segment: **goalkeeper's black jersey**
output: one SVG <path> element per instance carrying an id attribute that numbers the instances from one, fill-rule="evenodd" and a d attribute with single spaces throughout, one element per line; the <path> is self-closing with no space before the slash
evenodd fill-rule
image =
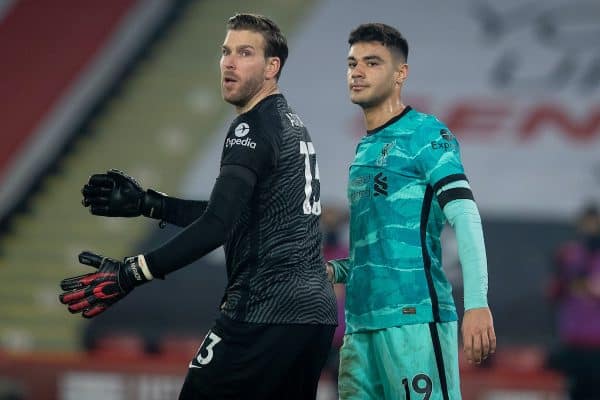
<path id="1" fill-rule="evenodd" d="M 224 245 L 227 265 L 228 282 L 221 308 L 222 312 L 233 319 L 253 323 L 337 324 L 335 297 L 332 286 L 327 279 L 321 251 L 321 234 L 319 225 L 320 205 L 319 197 L 320 185 L 315 151 L 307 130 L 281 94 L 275 94 L 264 99 L 248 112 L 238 116 L 231 124 L 223 147 L 221 165 L 242 165 L 256 172 L 257 180 L 251 201 L 245 206 Z"/>

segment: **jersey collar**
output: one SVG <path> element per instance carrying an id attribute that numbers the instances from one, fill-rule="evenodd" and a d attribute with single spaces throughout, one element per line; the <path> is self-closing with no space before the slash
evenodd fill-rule
<path id="1" fill-rule="evenodd" d="M 413 108 L 410 106 L 406 106 L 403 111 L 399 114 L 393 117 L 385 123 L 382 125 L 378 127 L 371 130 L 367 130 L 367 136 L 370 136 L 382 130 L 387 127 L 396 122 L 409 112 Z"/>

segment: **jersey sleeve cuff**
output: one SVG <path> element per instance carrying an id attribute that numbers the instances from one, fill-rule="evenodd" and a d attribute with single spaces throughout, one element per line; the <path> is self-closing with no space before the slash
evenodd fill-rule
<path id="1" fill-rule="evenodd" d="M 144 255 L 141 254 L 137 256 L 138 265 L 139 265 L 141 270 L 144 275 L 145 278 L 149 281 L 155 278 L 152 274 L 149 269 L 145 258 Z"/>
<path id="2" fill-rule="evenodd" d="M 488 304 L 487 299 L 466 299 L 465 297 L 464 307 L 465 305 L 465 311 L 472 309 L 481 308 L 485 308 L 489 307 Z"/>
<path id="3" fill-rule="evenodd" d="M 346 283 L 348 272 L 348 259 L 338 259 L 334 260 L 327 261 L 332 265 L 333 271 L 333 283 Z"/>

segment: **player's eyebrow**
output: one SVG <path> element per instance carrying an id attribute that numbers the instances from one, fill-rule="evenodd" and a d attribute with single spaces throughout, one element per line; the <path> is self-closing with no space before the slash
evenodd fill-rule
<path id="1" fill-rule="evenodd" d="M 247 44 L 243 44 L 236 47 L 237 52 L 238 51 L 242 50 L 247 49 L 255 50 L 255 47 L 251 45 Z M 227 50 L 231 50 L 230 47 L 224 44 L 221 47 L 222 49 Z"/>
<path id="2" fill-rule="evenodd" d="M 365 61 L 376 61 L 383 62 L 383 58 L 379 57 L 381 56 L 373 55 L 368 55 L 361 58 Z"/>
<path id="3" fill-rule="evenodd" d="M 362 57 L 363 62 L 364 61 L 377 61 L 381 62 L 385 61 L 379 56 L 375 55 L 369 55 Z M 356 61 L 356 58 L 353 56 L 348 56 L 348 61 Z"/>

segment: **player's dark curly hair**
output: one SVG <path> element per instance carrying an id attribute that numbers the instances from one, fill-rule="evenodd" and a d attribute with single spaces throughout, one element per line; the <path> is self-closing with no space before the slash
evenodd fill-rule
<path id="1" fill-rule="evenodd" d="M 407 41 L 399 31 L 388 25 L 381 23 L 369 23 L 360 25 L 351 32 L 349 36 L 348 43 L 351 46 L 359 42 L 379 42 L 397 54 L 400 55 L 405 62 L 407 61 L 409 49 Z"/>
<path id="2" fill-rule="evenodd" d="M 228 19 L 227 26 L 227 30 L 248 30 L 262 34 L 266 44 L 265 49 L 265 57 L 278 57 L 280 60 L 280 68 L 276 77 L 278 80 L 288 55 L 288 50 L 287 41 L 280 29 L 272 20 L 264 16 L 258 14 L 242 13 L 238 13 Z"/>

